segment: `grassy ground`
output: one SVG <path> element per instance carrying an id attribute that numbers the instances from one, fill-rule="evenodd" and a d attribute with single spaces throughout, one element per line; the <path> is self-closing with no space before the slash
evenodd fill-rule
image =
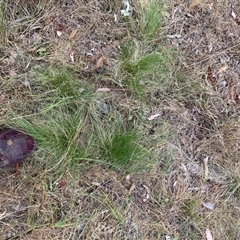
<path id="1" fill-rule="evenodd" d="M 211 239 L 206 232 L 210 232 L 215 239 L 240 239 L 239 209 L 240 187 L 239 142 L 240 138 L 239 125 L 239 48 L 240 44 L 239 33 L 240 6 L 238 2 L 192 1 L 188 3 L 181 1 L 131 1 L 131 10 L 120 1 L 64 1 L 47 0 L 15 1 L 0 1 L 1 44 L 0 51 L 0 118 L 0 126 L 2 130 L 8 127 L 19 129 L 33 136 L 37 141 L 38 147 L 34 154 L 22 162 L 19 177 L 12 168 L 0 170 L 0 239 L 165 239 L 169 240 L 192 239 Z"/>

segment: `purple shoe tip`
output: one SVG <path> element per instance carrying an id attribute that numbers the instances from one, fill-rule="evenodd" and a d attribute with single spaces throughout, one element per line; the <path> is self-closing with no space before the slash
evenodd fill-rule
<path id="1" fill-rule="evenodd" d="M 8 129 L 0 133 L 0 168 L 8 167 L 14 165 L 18 163 L 28 156 L 33 153 L 33 152 L 36 148 L 36 141 L 33 137 L 22 132 L 17 130 L 12 129 Z"/>

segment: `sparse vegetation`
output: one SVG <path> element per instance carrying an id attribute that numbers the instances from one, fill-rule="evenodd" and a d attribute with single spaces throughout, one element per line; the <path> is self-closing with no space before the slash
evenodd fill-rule
<path id="1" fill-rule="evenodd" d="M 236 30 L 237 18 L 229 19 L 229 11 L 240 12 L 237 4 L 221 3 L 203 4 L 199 1 L 190 5 L 177 1 L 173 3 L 153 0 L 145 1 L 128 1 L 133 8 L 133 15 L 123 16 L 120 11 L 122 1 L 55 1 L 35 0 L 14 2 L 8 0 L 0 2 L 0 23 L 1 53 L 0 127 L 20 129 L 36 139 L 38 147 L 32 156 L 22 162 L 20 175 L 15 177 L 12 169 L 0 169 L 0 236 L 4 239 L 91 239 L 205 239 L 208 228 L 215 239 L 240 239 L 238 220 L 240 216 L 238 204 L 240 196 L 239 141 L 239 83 L 234 79 L 239 79 L 237 53 L 238 43 Z"/>

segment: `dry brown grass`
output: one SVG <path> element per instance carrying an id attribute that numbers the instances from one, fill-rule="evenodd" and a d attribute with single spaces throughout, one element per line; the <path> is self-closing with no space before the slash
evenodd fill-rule
<path id="1" fill-rule="evenodd" d="M 151 125 L 156 133 L 148 137 L 153 150 L 160 155 L 153 169 L 123 176 L 120 172 L 107 169 L 101 165 L 85 166 L 81 162 L 79 170 L 73 173 L 68 170 L 61 174 L 53 174 L 35 166 L 30 161 L 24 162 L 20 176 L 15 176 L 12 169 L 0 170 L 0 239 L 163 239 L 170 235 L 172 239 L 206 239 L 205 232 L 208 227 L 216 239 L 234 240 L 240 238 L 240 212 L 239 208 L 240 190 L 240 171 L 239 156 L 240 126 L 239 119 L 240 93 L 239 80 L 240 27 L 231 16 L 231 12 L 240 13 L 240 5 L 238 1 L 192 1 L 185 3 L 178 1 L 167 1 L 165 28 L 160 32 L 169 35 L 166 40 L 168 46 L 174 46 L 184 53 L 175 61 L 175 66 L 185 71 L 184 78 L 174 86 L 182 90 L 167 98 L 166 92 L 166 100 L 158 99 L 157 92 L 150 101 L 152 105 L 147 109 L 150 113 L 160 109 L 164 114 Z M 33 97 L 42 91 L 31 78 L 31 72 L 37 71 L 40 65 L 57 65 L 74 68 L 82 80 L 94 79 L 95 88 L 114 85 L 111 81 L 105 80 L 109 77 L 114 79 L 118 65 L 118 46 L 122 42 L 136 36 L 136 22 L 131 25 L 119 15 L 120 1 L 18 1 L 5 1 L 7 16 L 1 39 L 0 56 L 1 63 L 0 124 L 5 124 L 14 116 L 35 114 L 38 106 Z M 142 106 L 142 112 L 147 110 L 136 100 L 129 102 L 129 95 L 121 94 L 121 107 L 128 105 L 133 112 Z M 167 144 L 161 145 L 158 126 L 165 125 L 168 135 Z M 99 68 L 96 62 L 104 56 L 103 66 Z M 213 211 L 204 206 L 207 202 L 214 205 Z M 69 35 L 77 28 L 76 36 L 69 40 Z M 118 13 L 118 24 L 114 22 L 113 13 Z M 56 34 L 56 27 L 63 32 L 59 38 Z M 210 66 L 214 82 L 209 77 L 208 70 Z M 31 90 L 23 84 L 26 80 L 30 83 Z M 74 63 L 69 57 L 74 51 Z M 99 74 L 107 77 L 99 79 Z M 141 1 L 144 7 L 146 1 Z"/>

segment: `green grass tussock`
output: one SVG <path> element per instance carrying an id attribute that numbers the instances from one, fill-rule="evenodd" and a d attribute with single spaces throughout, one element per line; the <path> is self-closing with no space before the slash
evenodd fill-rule
<path id="1" fill-rule="evenodd" d="M 160 1 L 154 0 L 150 0 L 146 6 L 142 6 L 142 9 L 140 21 L 141 31 L 144 37 L 148 40 L 152 40 L 156 35 L 159 31 L 159 29 L 163 26 L 164 22 L 164 18 L 163 13 L 164 12 L 163 3 Z"/>
<path id="2" fill-rule="evenodd" d="M 143 148 L 140 147 L 138 142 L 139 138 L 135 132 L 128 132 L 116 130 L 116 131 L 112 133 L 104 143 L 103 148 L 101 152 L 102 159 L 106 159 L 106 161 L 109 165 L 110 166 L 114 168 L 120 169 L 123 167 L 130 167 L 134 165 L 136 166 L 139 161 L 141 162 L 143 157 L 144 157 L 144 153 Z"/>

